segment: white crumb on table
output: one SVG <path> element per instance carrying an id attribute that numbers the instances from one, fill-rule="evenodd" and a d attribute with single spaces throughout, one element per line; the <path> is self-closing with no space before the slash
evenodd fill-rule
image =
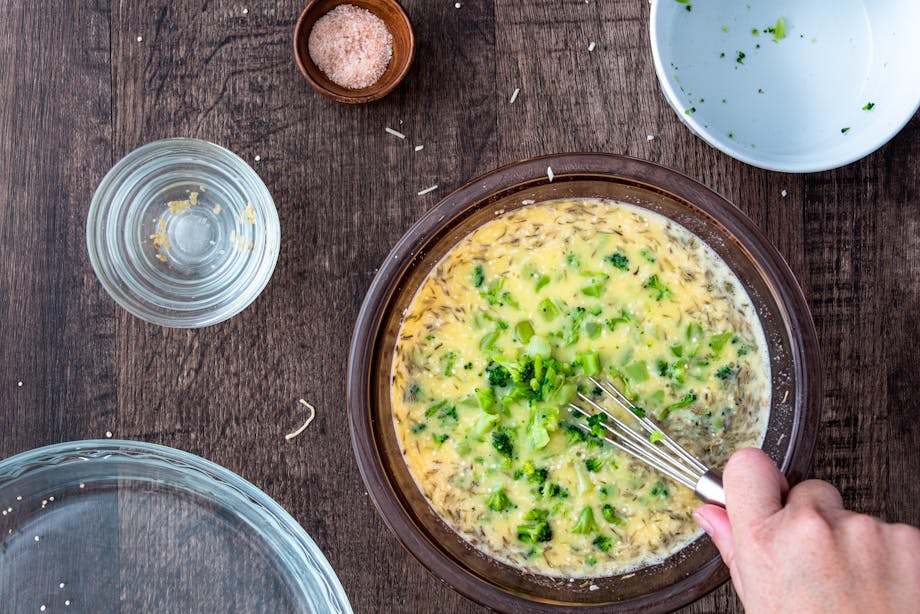
<path id="1" fill-rule="evenodd" d="M 515 88 L 510 98 L 509 103 L 510 104 L 514 104 L 520 92 L 520 88 Z"/>
<path id="2" fill-rule="evenodd" d="M 587 48 L 589 52 L 593 52 L 596 47 L 596 43 L 593 41 L 591 41 L 588 46 L 588 48 Z"/>

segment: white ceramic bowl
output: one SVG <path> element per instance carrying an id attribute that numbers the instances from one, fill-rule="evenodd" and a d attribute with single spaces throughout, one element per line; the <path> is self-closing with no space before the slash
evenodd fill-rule
<path id="1" fill-rule="evenodd" d="M 712 146 L 737 159 L 760 168 L 789 172 L 810 172 L 836 168 L 862 158 L 888 142 L 913 116 L 920 105 L 920 0 L 653 0 L 651 15 L 651 40 L 657 75 L 666 98 L 683 123 Z M 776 31 L 779 19 L 786 32 Z"/>

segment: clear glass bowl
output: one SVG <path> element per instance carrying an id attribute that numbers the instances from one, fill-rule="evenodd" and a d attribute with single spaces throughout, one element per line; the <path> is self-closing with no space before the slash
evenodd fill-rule
<path id="1" fill-rule="evenodd" d="M 680 223 L 710 245 L 732 269 L 754 303 L 767 340 L 771 364 L 772 404 L 763 447 L 793 483 L 802 479 L 811 464 L 822 400 L 820 356 L 813 321 L 801 290 L 783 258 L 746 216 L 721 196 L 685 176 L 648 162 L 607 154 L 566 154 L 515 163 L 476 179 L 446 197 L 405 234 L 383 263 L 366 297 L 357 321 L 349 357 L 348 410 L 355 453 L 368 491 L 384 519 L 410 553 L 460 593 L 497 611 L 558 612 L 560 608 L 582 611 L 650 612 L 669 611 L 700 597 L 728 579 L 728 572 L 708 537 L 699 538 L 664 562 L 623 575 L 572 582 L 525 573 L 492 559 L 468 544 L 438 517 L 416 485 L 404 461 L 393 424 L 390 391 L 392 355 L 404 311 L 433 266 L 464 237 L 495 216 L 533 202 L 576 197 L 606 198 L 648 209 Z M 550 181 L 546 167 L 553 168 L 554 179 Z"/>
<path id="2" fill-rule="evenodd" d="M 0 461 L 0 592 L 5 612 L 158 612 L 182 614 L 197 612 L 260 612 L 351 613 L 345 592 L 322 553 L 296 521 L 264 493 L 235 474 L 204 459 L 170 448 L 140 442 L 106 440 L 73 442 L 44 447 Z"/>
<path id="3" fill-rule="evenodd" d="M 152 323 L 178 328 L 204 327 L 226 320 L 247 307 L 267 285 L 277 261 L 280 242 L 280 226 L 272 196 L 254 170 L 235 154 L 213 143 L 197 139 L 177 138 L 152 142 L 129 153 L 108 172 L 94 194 L 87 221 L 87 243 L 90 261 L 103 287 L 117 303 L 136 316 Z"/>

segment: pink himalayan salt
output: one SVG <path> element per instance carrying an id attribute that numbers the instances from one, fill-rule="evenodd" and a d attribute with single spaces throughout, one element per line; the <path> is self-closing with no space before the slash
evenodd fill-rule
<path id="1" fill-rule="evenodd" d="M 333 82 L 345 88 L 354 89 L 365 88 L 377 82 L 384 73 L 392 56 L 393 37 L 382 20 L 369 11 L 350 4 L 342 4 L 331 10 L 316 21 L 309 35 L 308 46 L 309 55 L 318 68 Z"/>

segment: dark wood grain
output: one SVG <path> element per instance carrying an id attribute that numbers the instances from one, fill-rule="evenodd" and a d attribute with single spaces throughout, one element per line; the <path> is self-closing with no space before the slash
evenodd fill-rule
<path id="1" fill-rule="evenodd" d="M 104 435 L 162 443 L 205 456 L 252 480 L 293 514 L 325 552 L 358 612 L 480 612 L 425 571 L 396 541 L 373 510 L 354 463 L 345 415 L 345 360 L 353 322 L 376 268 L 397 238 L 447 191 L 498 165 L 534 155 L 577 150 L 623 153 L 667 165 L 698 179 L 736 203 L 775 243 L 800 280 L 813 309 L 823 352 L 826 402 L 814 474 L 841 487 L 848 506 L 893 520 L 920 524 L 920 472 L 916 348 L 920 342 L 920 122 L 917 118 L 881 151 L 840 170 L 808 175 L 784 175 L 748 167 L 705 145 L 681 126 L 659 92 L 647 40 L 648 3 L 540 0 L 519 2 L 406 0 L 419 43 L 415 64 L 399 90 L 371 106 L 341 106 L 315 95 L 293 62 L 291 34 L 302 5 L 297 2 L 86 0 L 35 6 L 0 0 L 0 325 L 0 456 L 46 444 Z M 145 142 L 168 136 L 194 136 L 225 145 L 252 163 L 276 198 L 282 229 L 282 250 L 273 279 L 257 302 L 227 323 L 196 331 L 168 330 L 145 324 L 114 307 L 92 274 L 85 250 L 84 220 L 95 185 L 116 159 Z M 742 610 L 727 585 L 686 609 L 696 613 Z M 298 397 L 316 404 L 318 418 L 300 438 L 288 443 L 282 435 L 303 422 Z M 384 132 L 386 125 L 409 135 L 404 142 Z M 439 189 L 421 198 L 415 193 L 437 183 Z"/>

